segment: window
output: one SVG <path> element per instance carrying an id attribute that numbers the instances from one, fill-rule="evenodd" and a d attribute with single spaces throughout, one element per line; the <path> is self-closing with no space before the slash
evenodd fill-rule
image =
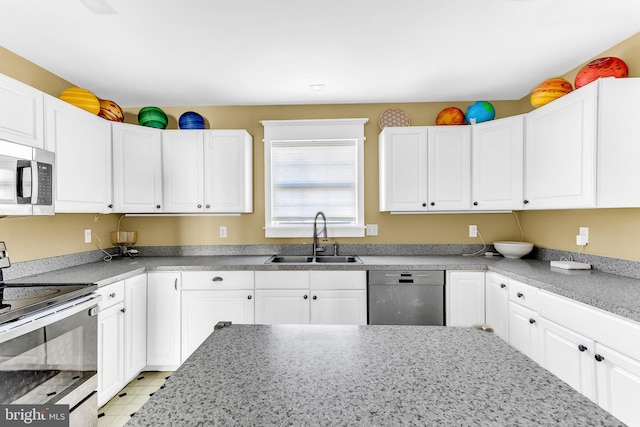
<path id="1" fill-rule="evenodd" d="M 364 237 L 364 184 L 364 124 L 368 119 L 338 119 L 327 120 L 262 121 L 265 128 L 265 237 L 311 237 L 314 218 L 318 211 L 322 211 L 327 219 L 329 237 Z"/>

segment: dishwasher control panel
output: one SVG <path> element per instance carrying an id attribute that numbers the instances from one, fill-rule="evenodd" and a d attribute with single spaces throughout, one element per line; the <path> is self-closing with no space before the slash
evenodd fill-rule
<path id="1" fill-rule="evenodd" d="M 445 271 L 439 270 L 431 271 L 427 270 L 401 271 L 377 270 L 370 270 L 368 282 L 370 284 L 378 284 L 383 285 L 400 284 L 404 283 L 408 284 L 425 285 L 444 285 L 445 281 Z"/>

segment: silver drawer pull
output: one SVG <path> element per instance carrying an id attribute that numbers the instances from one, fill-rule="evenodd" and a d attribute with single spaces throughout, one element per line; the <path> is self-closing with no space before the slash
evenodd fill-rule
<path id="1" fill-rule="evenodd" d="M 223 278 L 219 276 L 217 276 L 213 278 L 212 281 L 216 282 L 220 282 L 223 281 Z"/>
<path id="2" fill-rule="evenodd" d="M 115 298 L 116 297 L 116 293 L 115 292 L 108 295 L 112 298 Z"/>

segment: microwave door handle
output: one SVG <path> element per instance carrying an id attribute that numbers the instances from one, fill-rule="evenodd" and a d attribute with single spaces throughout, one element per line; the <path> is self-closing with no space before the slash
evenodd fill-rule
<path id="1" fill-rule="evenodd" d="M 31 188 L 30 190 L 31 198 L 31 204 L 38 204 L 39 194 L 39 181 L 40 181 L 38 173 L 39 173 L 38 162 L 33 160 L 30 167 L 31 173 L 31 180 L 30 184 Z"/>
<path id="2" fill-rule="evenodd" d="M 32 191 L 33 176 L 33 172 L 32 161 L 27 161 L 19 160 L 17 166 L 17 174 L 16 187 L 18 200 L 20 200 L 24 203 L 31 203 Z"/>

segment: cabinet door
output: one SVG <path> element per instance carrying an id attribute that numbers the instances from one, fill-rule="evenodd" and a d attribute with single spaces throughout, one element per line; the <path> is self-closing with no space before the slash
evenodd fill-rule
<path id="1" fill-rule="evenodd" d="M 597 94 L 597 81 L 566 95 L 527 114 L 525 120 L 526 135 L 525 142 L 525 209 L 583 208 L 595 206 L 596 102 Z"/>
<path id="2" fill-rule="evenodd" d="M 539 363 L 545 368 L 575 389 L 596 403 L 596 380 L 594 359 L 595 349 L 595 343 L 582 335 L 578 334 L 555 323 L 540 317 L 538 321 L 539 329 Z"/>
<path id="3" fill-rule="evenodd" d="M 332 324 L 355 325 L 367 325 L 367 308 L 366 291 L 362 290 L 322 290 L 322 291 L 311 291 L 310 320 L 310 324 Z"/>
<path id="4" fill-rule="evenodd" d="M 427 211 L 427 127 L 400 127 L 392 128 L 388 127 L 383 130 L 379 138 L 379 211 Z"/>
<path id="5" fill-rule="evenodd" d="M 98 316 L 98 404 L 100 407 L 123 388 L 124 384 L 123 376 L 124 372 L 124 361 L 123 357 L 124 351 L 124 303 L 121 302 L 106 309 L 100 312 Z"/>
<path id="6" fill-rule="evenodd" d="M 0 139 L 6 140 L 42 149 L 44 145 L 44 112 L 43 101 L 44 97 L 42 92 L 30 86 L 4 75 L 0 74 Z"/>
<path id="7" fill-rule="evenodd" d="M 472 138 L 472 202 L 471 209 L 476 210 L 503 210 L 522 209 L 523 195 L 524 132 L 523 125 L 524 121 L 523 115 L 485 122 L 471 126 Z"/>
<path id="8" fill-rule="evenodd" d="M 428 209 L 437 211 L 464 210 L 470 209 L 471 187 L 471 143 L 469 126 L 436 126 L 428 128 Z"/>
<path id="9" fill-rule="evenodd" d="M 213 331 L 216 324 L 221 321 L 230 321 L 235 324 L 254 324 L 254 293 L 252 289 L 233 291 L 182 291 L 182 361 L 186 360 Z"/>
<path id="10" fill-rule="evenodd" d="M 156 370 L 174 370 L 178 368 L 181 362 L 180 346 L 181 342 L 180 311 L 181 307 L 180 298 L 180 272 L 149 272 L 148 276 L 147 351 L 147 369 Z"/>
<path id="11" fill-rule="evenodd" d="M 253 196 L 252 187 L 252 138 L 246 131 L 234 130 L 214 130 L 205 133 L 204 167 L 204 199 L 206 212 L 249 212 L 253 210 L 252 200 Z"/>
<path id="12" fill-rule="evenodd" d="M 147 275 L 143 274 L 138 276 L 125 280 L 125 314 L 124 318 L 125 322 L 124 347 L 124 379 L 125 383 L 132 379 L 145 368 L 146 364 L 147 348 Z"/>
<path id="13" fill-rule="evenodd" d="M 598 404 L 620 420 L 630 426 L 640 426 L 640 412 L 638 408 L 638 396 L 640 396 L 640 361 L 629 357 L 597 342 L 595 352 L 598 386 Z"/>
<path id="14" fill-rule="evenodd" d="M 162 135 L 162 158 L 164 186 L 163 195 L 164 211 L 177 213 L 204 212 L 204 202 L 203 187 L 204 183 L 203 164 L 203 153 L 204 135 L 203 131 L 190 130 L 164 131 Z"/>
<path id="15" fill-rule="evenodd" d="M 114 190 L 114 211 L 124 213 L 143 213 L 162 212 L 162 147 L 161 143 L 162 131 L 158 129 L 121 123 L 113 123 L 113 168 Z"/>
<path id="16" fill-rule="evenodd" d="M 485 323 L 485 295 L 484 272 L 468 272 L 455 271 L 447 273 L 447 281 L 445 287 L 446 291 L 445 295 L 446 303 L 446 326 L 462 326 L 467 327 Z"/>
<path id="17" fill-rule="evenodd" d="M 610 208 L 623 207 L 640 207 L 640 194 L 637 190 L 637 184 L 640 180 L 640 169 L 637 162 L 640 157 L 640 144 L 638 144 L 638 120 L 640 109 L 637 100 L 640 93 L 640 79 L 635 78 L 627 79 L 606 78 L 599 80 L 598 111 L 598 156 L 597 175 L 597 206 Z"/>
<path id="18" fill-rule="evenodd" d="M 275 290 L 267 289 L 257 289 L 255 292 L 255 324 L 309 324 L 310 305 L 309 294 L 308 289 L 279 289 Z"/>
<path id="19" fill-rule="evenodd" d="M 538 361 L 538 335 L 537 320 L 538 316 L 537 312 L 531 310 L 519 304 L 509 301 L 509 344 L 514 347 L 536 362 Z"/>
<path id="20" fill-rule="evenodd" d="M 112 195 L 112 160 L 111 137 L 111 122 L 92 114 L 51 96 L 45 96 L 46 126 L 45 148 L 56 153 L 56 194 L 55 207 L 56 213 L 111 213 L 113 208 Z"/>
<path id="21" fill-rule="evenodd" d="M 509 280 L 505 277 L 487 271 L 485 279 L 485 296 L 486 300 L 485 304 L 486 324 L 492 328 L 495 334 L 507 342 L 509 341 L 509 313 L 508 300 L 509 302 L 508 286 Z"/>

